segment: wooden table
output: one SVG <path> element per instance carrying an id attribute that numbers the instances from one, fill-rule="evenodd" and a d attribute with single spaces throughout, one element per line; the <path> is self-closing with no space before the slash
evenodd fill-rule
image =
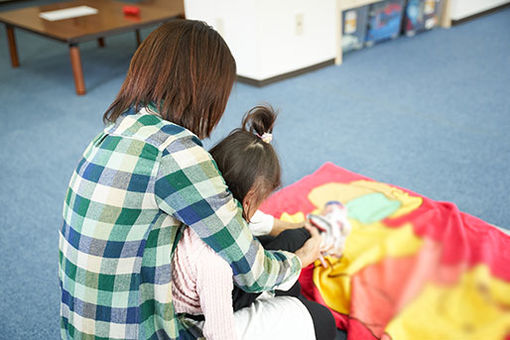
<path id="1" fill-rule="evenodd" d="M 66 43 L 69 47 L 71 64 L 75 81 L 76 93 L 82 96 L 86 91 L 78 43 L 97 39 L 100 47 L 104 47 L 104 37 L 129 31 L 135 31 L 138 44 L 141 40 L 139 30 L 144 27 L 162 23 L 177 18 L 184 18 L 184 10 L 183 1 L 167 0 L 166 5 L 162 6 L 151 4 L 150 0 L 146 3 L 137 3 L 136 6 L 140 8 L 140 16 L 125 16 L 122 9 L 124 5 L 133 5 L 111 0 L 79 0 L 1 12 L 0 19 L 6 26 L 11 62 L 13 67 L 18 67 L 19 63 L 14 28 L 18 28 Z M 88 6 L 98 10 L 97 14 L 55 21 L 49 21 L 39 17 L 39 13 L 77 6 Z"/>

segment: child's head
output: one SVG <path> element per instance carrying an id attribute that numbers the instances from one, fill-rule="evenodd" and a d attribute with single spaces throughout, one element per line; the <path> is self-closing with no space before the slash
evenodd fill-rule
<path id="1" fill-rule="evenodd" d="M 212 148 L 210 152 L 217 164 L 233 196 L 243 205 L 244 217 L 249 220 L 258 207 L 281 183 L 281 172 L 278 157 L 270 142 L 273 126 L 277 115 L 270 106 L 255 106 L 243 118 L 242 127 L 234 130 L 224 139 Z"/>

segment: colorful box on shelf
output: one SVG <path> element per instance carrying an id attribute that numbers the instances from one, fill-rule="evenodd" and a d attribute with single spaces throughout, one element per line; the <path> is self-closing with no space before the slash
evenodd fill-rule
<path id="1" fill-rule="evenodd" d="M 361 6 L 361 7 L 345 10 L 342 14 L 343 18 L 342 23 L 343 23 L 342 30 L 342 48 L 343 52 L 351 51 L 352 50 L 361 49 L 364 45 L 367 27 L 368 11 L 369 6 Z"/>
<path id="2" fill-rule="evenodd" d="M 412 36 L 419 32 L 431 29 L 438 25 L 443 5 L 443 0 L 408 0 L 405 11 L 403 29 L 404 33 L 408 36 Z"/>
<path id="3" fill-rule="evenodd" d="M 386 0 L 372 4 L 369 9 L 368 28 L 366 38 L 366 45 L 370 46 L 377 42 L 384 40 L 397 38 L 400 33 L 402 19 L 404 7 L 404 0 Z"/>

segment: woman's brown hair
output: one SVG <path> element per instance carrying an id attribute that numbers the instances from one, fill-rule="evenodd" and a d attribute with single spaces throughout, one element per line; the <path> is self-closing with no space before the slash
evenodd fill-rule
<path id="1" fill-rule="evenodd" d="M 236 129 L 211 149 L 210 153 L 216 162 L 221 173 L 234 197 L 241 203 L 252 188 L 256 194 L 255 201 L 260 204 L 272 192 L 281 185 L 281 170 L 278 157 L 272 145 L 261 138 L 264 133 L 272 133 L 274 123 L 277 115 L 269 105 L 253 107 L 243 118 L 242 128 Z"/>
<path id="2" fill-rule="evenodd" d="M 125 80 L 116 98 L 105 113 L 103 118 L 105 122 L 115 122 L 120 115 L 132 106 L 138 109 L 151 103 L 156 106 L 162 118 L 186 128 L 201 138 L 207 138 L 223 114 L 236 76 L 236 66 L 235 61 L 226 43 L 216 31 L 203 22 L 188 20 L 174 20 L 160 26 L 147 37 L 134 54 Z"/>

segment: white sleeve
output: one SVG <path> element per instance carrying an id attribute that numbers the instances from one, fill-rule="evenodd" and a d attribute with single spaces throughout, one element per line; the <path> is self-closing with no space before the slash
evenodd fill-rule
<path id="1" fill-rule="evenodd" d="M 266 235 L 270 233 L 273 227 L 274 223 L 274 217 L 268 214 L 266 214 L 259 210 L 257 210 L 254 214 L 250 221 L 248 225 L 253 235 L 256 236 Z"/>

